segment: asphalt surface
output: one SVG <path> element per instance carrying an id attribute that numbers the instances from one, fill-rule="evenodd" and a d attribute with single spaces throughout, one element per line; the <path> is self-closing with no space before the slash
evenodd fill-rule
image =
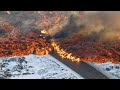
<path id="1" fill-rule="evenodd" d="M 100 72 L 95 69 L 95 68 L 84 62 L 80 62 L 80 63 L 73 62 L 69 60 L 65 59 L 63 59 L 60 57 L 55 53 L 52 53 L 50 54 L 61 62 L 63 63 L 76 72 L 82 76 L 83 78 L 88 79 L 109 79 L 109 78 Z"/>

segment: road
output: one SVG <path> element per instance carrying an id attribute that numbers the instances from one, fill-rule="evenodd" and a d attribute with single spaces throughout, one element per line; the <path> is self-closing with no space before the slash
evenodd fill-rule
<path id="1" fill-rule="evenodd" d="M 50 55 L 51 55 L 57 59 L 61 62 L 63 63 L 76 72 L 82 76 L 83 78 L 88 79 L 109 79 L 109 78 L 97 70 L 95 68 L 84 62 L 82 62 L 78 63 L 74 62 L 69 61 L 71 60 L 63 59 L 60 57 L 55 53 L 51 53 Z"/>

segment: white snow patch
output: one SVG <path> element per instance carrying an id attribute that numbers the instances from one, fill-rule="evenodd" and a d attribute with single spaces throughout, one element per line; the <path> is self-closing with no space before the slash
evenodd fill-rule
<path id="1" fill-rule="evenodd" d="M 31 54 L 29 55 L 18 57 L 17 56 L 13 57 L 3 58 L 0 63 L 3 65 L 3 63 L 5 67 L 2 68 L 2 72 L 6 72 L 9 76 L 9 74 L 12 75 L 8 77 L 11 79 L 84 79 L 84 78 L 66 66 L 50 55 L 49 54 L 47 55 L 40 56 Z M 22 63 L 21 61 L 22 59 Z"/>
<path id="2" fill-rule="evenodd" d="M 103 64 L 98 64 L 93 62 L 89 62 L 91 63 L 87 63 L 92 66 L 96 69 L 101 72 L 105 75 L 109 77 L 111 79 L 120 79 L 120 64 L 113 64 L 112 62 L 108 62 Z"/>

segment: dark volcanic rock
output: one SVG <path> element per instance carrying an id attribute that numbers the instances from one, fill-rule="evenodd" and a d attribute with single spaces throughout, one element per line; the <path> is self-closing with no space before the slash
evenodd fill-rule
<path id="1" fill-rule="evenodd" d="M 110 68 L 106 68 L 107 72 L 108 71 L 112 70 Z"/>

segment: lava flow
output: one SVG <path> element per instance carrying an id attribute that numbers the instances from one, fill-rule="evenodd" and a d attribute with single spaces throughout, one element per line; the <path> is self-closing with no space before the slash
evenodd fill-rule
<path id="1" fill-rule="evenodd" d="M 12 25 L 7 22 L 4 18 L 0 17 L 0 57 L 11 56 L 19 56 L 31 54 L 43 55 L 47 54 L 51 52 L 53 48 L 56 53 L 62 58 L 65 58 L 74 62 L 81 62 L 79 61 L 90 62 L 103 63 L 107 62 L 120 63 L 120 37 L 118 34 L 118 38 L 111 41 L 107 40 L 109 41 L 100 42 L 99 40 L 90 40 L 81 34 L 78 35 L 76 34 L 72 36 L 67 37 L 63 39 L 58 40 L 53 39 L 49 42 L 44 38 L 41 36 L 40 31 L 40 30 L 31 29 L 25 32 L 16 28 Z M 48 34 L 49 33 L 47 32 L 48 30 L 50 35 L 52 33 L 54 36 L 54 33 L 58 32 L 57 30 L 61 28 L 62 28 L 61 22 L 62 24 L 62 18 L 66 15 L 64 15 L 60 17 L 56 12 L 56 17 L 51 19 L 48 19 L 47 14 L 42 13 L 38 13 L 42 16 L 41 17 L 43 16 L 42 24 L 39 24 L 39 22 L 35 22 L 35 27 L 39 29 L 39 25 L 41 25 L 42 29 L 41 33 L 46 34 Z M 53 22 L 55 23 L 50 23 Z M 52 15 L 51 13 L 50 15 Z M 50 16 L 49 18 L 51 18 Z M 72 29 L 74 29 L 73 27 Z M 53 14 L 54 16 L 54 13 Z"/>
<path id="2" fill-rule="evenodd" d="M 14 26 L 10 25 L 8 22 L 5 25 L 1 25 L 1 30 L 2 35 L 0 39 L 0 57 L 11 56 L 19 56 L 31 54 L 43 55 L 48 54 L 51 50 L 50 46 L 48 42 L 42 38 L 39 38 L 39 33 L 41 32 L 36 30 L 32 30 L 29 32 L 25 33 L 20 30 L 17 30 Z M 4 22 L 6 22 L 5 19 Z M 4 37 L 3 35 L 4 33 Z"/>
<path id="3" fill-rule="evenodd" d="M 13 37 L 9 36 L 6 38 L 1 39 L 1 37 L 0 40 L 1 40 L 0 45 L 0 53 L 1 51 L 0 57 L 9 56 L 19 56 L 31 54 L 43 55 L 48 54 L 51 50 L 51 48 L 49 48 L 49 43 L 47 43 L 44 39 L 40 38 L 32 37 L 29 35 L 30 36 L 25 36 L 24 35 L 17 37 Z M 32 32 L 28 33 L 31 34 L 31 33 Z M 34 33 L 33 33 L 34 35 L 36 34 Z"/>
<path id="4" fill-rule="evenodd" d="M 65 40 L 60 41 L 60 43 L 58 46 L 55 42 L 54 44 L 55 48 L 60 56 L 63 58 L 68 58 L 72 60 L 79 61 L 90 62 L 103 63 L 107 62 L 120 63 L 120 42 L 119 38 L 118 40 L 111 41 L 113 42 L 109 41 L 103 42 L 95 41 L 91 41 L 84 39 L 86 38 L 81 35 L 76 36 L 78 35 L 74 36 L 73 36 L 69 38 L 63 39 Z M 66 53 L 66 52 L 69 52 L 70 53 Z M 65 50 L 66 48 L 66 51 L 65 53 Z M 63 49 L 60 48 L 62 47 Z M 67 57 L 66 55 L 67 54 Z"/>

